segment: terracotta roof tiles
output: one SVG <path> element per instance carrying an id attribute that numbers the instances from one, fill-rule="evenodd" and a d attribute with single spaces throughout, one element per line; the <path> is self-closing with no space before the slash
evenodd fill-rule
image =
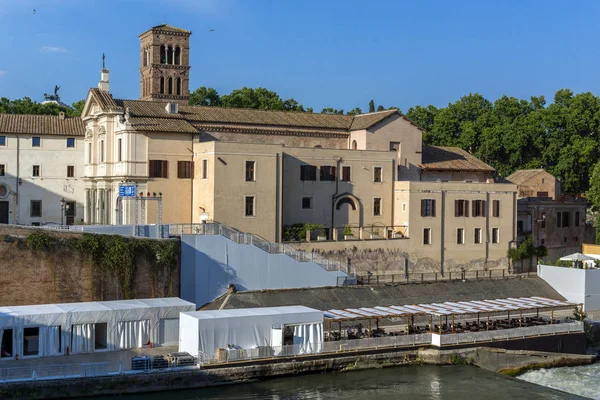
<path id="1" fill-rule="evenodd" d="M 0 133 L 29 134 L 50 135 L 83 136 L 85 133 L 85 128 L 82 119 L 78 117 L 73 117 L 61 119 L 59 116 L 51 115 L 34 115 L 12 114 L 0 114 Z"/>
<path id="2" fill-rule="evenodd" d="M 540 173 L 546 171 L 543 169 L 529 169 L 525 170 L 518 170 L 509 176 L 505 179 L 515 184 L 520 185 L 527 182 L 529 180 Z"/>
<path id="3" fill-rule="evenodd" d="M 454 170 L 480 172 L 495 172 L 495 169 L 467 152 L 457 147 L 424 146 L 422 152 L 422 163 L 420 167 L 425 170 L 435 171 Z"/>

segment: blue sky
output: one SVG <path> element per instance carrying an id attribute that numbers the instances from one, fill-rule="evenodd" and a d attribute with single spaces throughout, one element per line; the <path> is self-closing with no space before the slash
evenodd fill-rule
<path id="1" fill-rule="evenodd" d="M 470 92 L 478 92 L 493 100 L 504 94 L 522 98 L 543 94 L 549 101 L 557 89 L 567 87 L 576 92 L 589 91 L 599 94 L 600 51 L 598 46 L 600 1 L 448 1 L 258 0 L 0 0 L 0 97 L 17 98 L 28 96 L 38 101 L 58 83 L 63 100 L 69 103 L 85 98 L 88 88 L 96 86 L 100 77 L 101 53 L 106 53 L 113 96 L 121 98 L 139 98 L 139 48 L 138 35 L 154 25 L 165 23 L 191 30 L 191 90 L 203 86 L 215 87 L 222 95 L 242 86 L 262 86 L 277 92 L 284 98 L 293 97 L 305 106 L 351 109 L 359 105 L 365 111 L 370 98 L 387 107 L 393 105 L 405 110 L 416 104 L 443 106 Z"/>

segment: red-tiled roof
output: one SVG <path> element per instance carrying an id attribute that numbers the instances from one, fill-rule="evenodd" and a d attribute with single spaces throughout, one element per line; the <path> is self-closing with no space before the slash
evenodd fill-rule
<path id="1" fill-rule="evenodd" d="M 423 146 L 422 155 L 422 163 L 420 167 L 425 170 L 436 171 L 453 170 L 462 171 L 485 172 L 495 172 L 495 169 L 467 152 L 457 147 Z"/>
<path id="2" fill-rule="evenodd" d="M 13 114 L 0 114 L 0 133 L 27 134 L 52 135 L 79 136 L 83 136 L 85 133 L 84 123 L 80 117 L 63 118 L 53 115 L 35 115 Z"/>

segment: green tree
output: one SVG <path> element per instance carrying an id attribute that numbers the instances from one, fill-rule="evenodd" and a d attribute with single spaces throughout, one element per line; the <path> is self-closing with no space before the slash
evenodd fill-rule
<path id="1" fill-rule="evenodd" d="M 221 99 L 222 105 L 228 107 L 243 108 L 247 108 L 267 110 L 296 111 L 304 111 L 303 106 L 293 99 L 283 100 L 276 92 L 260 87 L 255 89 L 244 87 L 242 89 L 234 90 L 230 94 L 222 96 Z"/>
<path id="2" fill-rule="evenodd" d="M 339 115 L 343 115 L 344 113 L 343 109 L 337 110 L 338 109 L 328 108 L 323 108 L 321 112 L 322 114 Z"/>
<path id="3" fill-rule="evenodd" d="M 203 86 L 190 93 L 189 105 L 210 106 L 221 106 L 221 98 L 218 92 L 213 88 L 208 88 Z"/>
<path id="4" fill-rule="evenodd" d="M 348 112 L 347 115 L 355 115 L 362 114 L 362 110 L 358 107 L 356 107 L 356 108 Z"/>
<path id="5" fill-rule="evenodd" d="M 369 106 L 369 113 L 375 112 L 375 104 L 373 98 L 371 101 L 370 99 Z"/>

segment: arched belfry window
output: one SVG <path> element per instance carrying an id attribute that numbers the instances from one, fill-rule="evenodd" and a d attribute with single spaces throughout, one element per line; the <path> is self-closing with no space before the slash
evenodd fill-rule
<path id="1" fill-rule="evenodd" d="M 176 80 L 176 93 L 177 95 L 181 95 L 181 78 L 178 77 Z"/>
<path id="2" fill-rule="evenodd" d="M 167 51 L 167 63 L 170 64 L 174 64 L 174 51 L 172 46 L 168 46 Z"/>
<path id="3" fill-rule="evenodd" d="M 165 89 L 164 85 L 165 87 L 164 77 L 160 77 L 160 93 L 163 94 L 164 94 L 164 89 Z"/>
<path id="4" fill-rule="evenodd" d="M 163 45 L 161 45 L 160 48 L 160 62 L 161 64 L 165 64 L 167 63 L 166 50 L 165 46 Z"/>
<path id="5" fill-rule="evenodd" d="M 353 140 L 352 145 L 352 149 L 355 150 L 357 149 L 357 141 L 355 140 Z"/>
<path id="6" fill-rule="evenodd" d="M 173 94 L 173 79 L 174 78 L 170 77 L 168 79 L 168 94 Z"/>
<path id="7" fill-rule="evenodd" d="M 181 63 L 181 49 L 178 45 L 175 49 L 175 60 L 174 64 L 176 65 L 180 65 Z"/>

